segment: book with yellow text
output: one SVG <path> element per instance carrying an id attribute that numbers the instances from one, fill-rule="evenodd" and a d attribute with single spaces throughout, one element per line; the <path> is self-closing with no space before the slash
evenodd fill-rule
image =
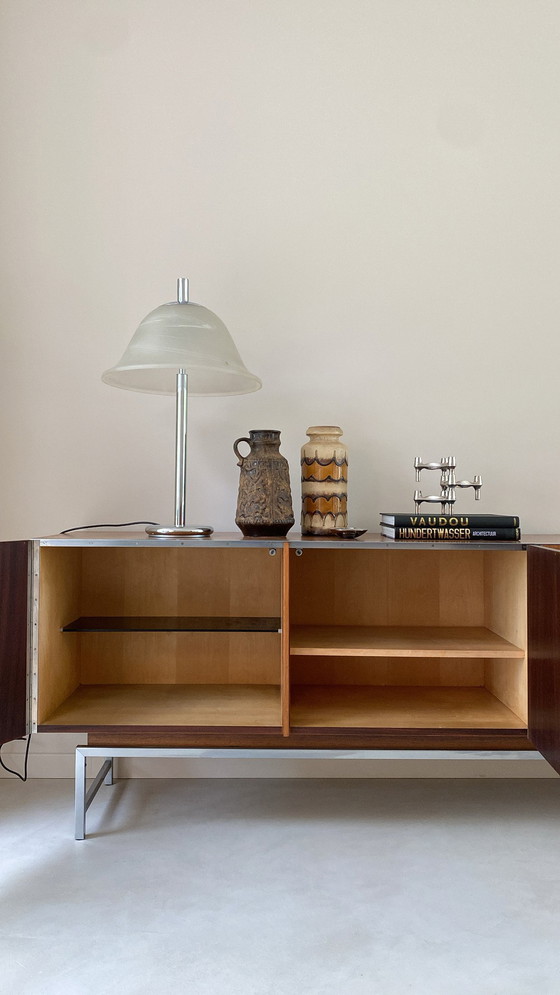
<path id="1" fill-rule="evenodd" d="M 423 526 L 389 526 L 381 523 L 381 534 L 386 537 L 400 541 L 472 541 L 476 542 L 493 541 L 518 541 L 521 537 L 521 530 L 515 527 L 509 528 L 488 528 L 447 525 Z"/>
<path id="2" fill-rule="evenodd" d="M 507 528 L 520 528 L 519 516 L 483 514 L 465 514 L 461 513 L 443 514 L 435 512 L 414 512 L 412 513 L 381 513 L 380 519 L 382 525 L 418 528 L 435 527 L 459 527 L 496 529 Z"/>

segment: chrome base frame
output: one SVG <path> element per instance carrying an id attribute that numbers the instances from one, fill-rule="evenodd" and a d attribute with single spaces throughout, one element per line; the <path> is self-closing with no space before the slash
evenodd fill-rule
<path id="1" fill-rule="evenodd" d="M 86 836 L 86 813 L 102 784 L 113 784 L 115 758 L 246 759 L 260 760 L 264 759 L 373 760 L 443 760 L 542 760 L 542 756 L 536 751 L 513 751 L 379 750 L 290 749 L 218 748 L 108 747 L 95 747 L 81 746 L 76 748 L 75 807 L 75 840 L 84 840 Z M 89 756 L 106 758 L 88 790 L 86 790 L 86 772 L 87 760 Z"/>
<path id="2" fill-rule="evenodd" d="M 96 776 L 88 790 L 86 790 L 87 764 L 87 748 L 77 748 L 75 760 L 75 840 L 81 840 L 85 838 L 86 824 L 86 813 L 102 784 L 113 785 L 113 757 L 107 758 Z"/>
<path id="3" fill-rule="evenodd" d="M 170 538 L 204 538 L 210 536 L 214 531 L 212 527 L 208 526 L 190 526 L 186 525 L 180 526 L 161 526 L 147 526 L 145 530 L 147 534 L 153 537 Z"/>

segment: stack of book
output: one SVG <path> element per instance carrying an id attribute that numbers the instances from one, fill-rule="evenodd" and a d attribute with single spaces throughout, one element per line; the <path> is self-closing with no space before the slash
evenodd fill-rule
<path id="1" fill-rule="evenodd" d="M 381 535 L 399 541 L 424 541 L 428 542 L 441 541 L 470 541 L 479 542 L 516 541 L 521 538 L 518 516 L 469 514 L 383 513 L 381 513 Z"/>

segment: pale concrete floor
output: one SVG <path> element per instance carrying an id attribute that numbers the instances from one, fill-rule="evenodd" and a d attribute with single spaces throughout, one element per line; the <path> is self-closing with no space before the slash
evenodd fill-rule
<path id="1" fill-rule="evenodd" d="M 544 995 L 560 995 L 560 788 L 557 780 L 130 780 L 103 787 L 88 816 L 89 839 L 73 841 L 72 781 L 38 779 L 24 784 L 14 779 L 0 782 L 0 992 L 4 995 L 183 995 Z"/>

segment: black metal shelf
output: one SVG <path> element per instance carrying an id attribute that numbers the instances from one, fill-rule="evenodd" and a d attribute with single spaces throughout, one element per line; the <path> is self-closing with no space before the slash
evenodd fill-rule
<path id="1" fill-rule="evenodd" d="M 279 632 L 281 625 L 280 617 L 179 616 L 89 616 L 79 618 L 62 627 L 63 632 L 180 632 L 195 631 L 218 632 Z"/>

